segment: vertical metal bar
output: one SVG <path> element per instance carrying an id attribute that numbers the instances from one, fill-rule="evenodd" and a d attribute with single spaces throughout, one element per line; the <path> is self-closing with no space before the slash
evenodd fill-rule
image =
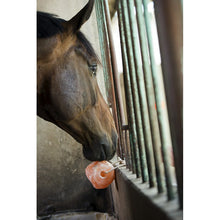
<path id="1" fill-rule="evenodd" d="M 180 208 L 184 207 L 183 206 L 183 117 L 183 89 L 182 60 L 183 38 L 183 26 L 182 5 L 182 1 L 178 0 L 170 0 L 166 1 L 160 0 L 154 1 L 155 8 L 155 12 L 157 24 L 162 64 L 163 74 L 165 87 L 167 98 L 168 113 L 169 115 L 171 132 L 174 155 L 174 159 L 178 186 L 178 192 L 179 196 Z"/>
<path id="2" fill-rule="evenodd" d="M 171 147 L 171 141 L 169 125 L 167 112 L 166 105 L 166 101 L 164 89 L 163 84 L 162 73 L 157 70 L 157 66 L 155 58 L 155 51 L 153 45 L 152 30 L 150 18 L 148 10 L 148 4 L 151 0 L 143 0 L 144 10 L 145 24 L 146 26 L 148 43 L 150 55 L 151 64 L 151 68 L 154 84 L 156 98 L 159 123 L 161 135 L 161 139 L 162 145 L 161 147 L 162 151 L 164 166 L 166 184 L 167 190 L 168 200 L 172 200 L 174 198 L 174 194 L 172 185 L 172 181 L 170 167 L 169 157 L 167 153 L 167 147 Z"/>
<path id="3" fill-rule="evenodd" d="M 121 120 L 121 116 L 120 114 L 118 97 L 116 95 L 116 102 L 117 112 L 118 122 L 117 120 L 119 130 L 118 131 L 119 146 L 117 147 L 119 148 L 118 155 L 123 161 L 124 159 L 125 154 L 124 147 L 124 143 L 123 134 Z"/>
<path id="4" fill-rule="evenodd" d="M 128 54 L 126 47 L 125 34 L 125 27 L 124 27 L 122 11 L 121 5 L 121 1 L 119 1 L 118 4 L 118 8 L 117 10 L 118 14 L 119 28 L 120 34 L 121 48 L 123 64 L 123 68 L 124 84 L 126 100 L 127 109 L 128 117 L 129 132 L 132 161 L 132 171 L 136 173 L 138 179 L 141 175 L 140 161 L 138 145 L 137 138 L 136 126 L 134 109 L 132 93 L 131 86 L 130 75 L 129 71 Z"/>
<path id="5" fill-rule="evenodd" d="M 132 170 L 132 166 L 131 155 L 131 148 L 129 138 L 129 131 L 127 128 L 125 131 L 125 142 L 127 147 L 128 153 L 128 166 L 129 170 Z"/>
<path id="6" fill-rule="evenodd" d="M 125 118 L 124 113 L 123 102 L 121 92 L 120 82 L 118 70 L 117 65 L 116 54 L 114 46 L 114 42 L 111 28 L 110 17 L 108 5 L 108 1 L 106 0 L 104 0 L 104 6 L 106 18 L 108 34 L 109 38 L 110 49 L 111 53 L 112 63 L 114 80 L 115 84 L 116 92 L 118 100 L 120 116 L 121 120 L 121 124 L 124 125 L 125 125 Z"/>
<path id="7" fill-rule="evenodd" d="M 155 166 L 156 171 L 157 183 L 158 192 L 160 193 L 164 191 L 163 183 L 162 178 L 162 173 L 163 173 L 161 165 L 162 165 L 161 150 L 161 146 L 160 133 L 159 129 L 157 113 L 155 107 L 156 102 L 155 101 L 155 97 L 153 83 L 148 53 L 148 47 L 147 42 L 146 29 L 142 27 L 144 27 L 145 26 L 142 7 L 142 0 L 135 0 L 136 9 L 136 13 L 138 24 L 138 30 L 140 39 L 143 68 L 144 73 L 145 87 L 148 100 L 148 104 L 150 116 L 150 120 L 152 133 L 153 148 L 154 152 Z"/>
<path id="8" fill-rule="evenodd" d="M 139 149 L 139 153 L 141 169 L 142 181 L 145 182 L 148 180 L 148 173 L 145 148 L 144 142 L 144 138 L 142 125 L 141 112 L 139 103 L 138 88 L 135 74 L 135 68 L 133 52 L 132 48 L 131 33 L 128 14 L 128 9 L 126 0 L 122 0 L 122 6 L 121 4 L 122 11 L 125 30 L 126 50 L 127 48 L 128 58 L 130 79 L 131 79 L 132 94 L 134 106 L 135 119 L 136 125 L 138 145 Z"/>
<path id="9" fill-rule="evenodd" d="M 155 167 L 153 155 L 153 150 L 151 132 L 148 109 L 147 99 L 144 82 L 144 78 L 142 69 L 142 65 L 140 56 L 140 52 L 138 36 L 137 29 L 137 24 L 134 13 L 134 4 L 133 0 L 131 1 L 127 0 L 127 2 L 129 13 L 130 24 L 131 30 L 131 34 L 133 45 L 133 50 L 135 63 L 136 71 L 136 77 L 138 85 L 138 89 L 140 100 L 140 104 L 141 106 L 140 110 L 142 118 L 142 122 L 144 138 L 145 147 L 146 151 L 147 163 L 148 167 L 149 181 L 150 187 L 156 186 L 155 185 Z"/>
<path id="10" fill-rule="evenodd" d="M 105 83 L 106 91 L 108 102 L 111 106 L 112 107 L 113 94 L 112 93 L 113 91 L 111 83 L 108 82 L 112 81 L 110 79 L 110 72 L 111 67 L 108 61 L 109 60 L 107 56 L 106 58 L 106 54 L 108 54 L 108 48 L 107 46 L 108 42 L 107 37 L 104 33 L 106 32 L 105 27 L 104 20 L 102 12 L 101 7 L 99 0 L 98 0 L 96 1 L 95 2 L 96 12 L 98 31 L 99 29 L 99 37 L 101 56 L 102 64 L 104 77 Z M 114 115 L 114 112 L 113 113 Z"/>
<path id="11" fill-rule="evenodd" d="M 102 57 L 104 73 L 106 87 L 109 88 L 107 89 L 111 88 L 112 99 L 109 101 L 111 101 L 113 117 L 115 122 L 116 128 L 119 134 L 119 127 L 117 113 L 116 101 L 115 94 L 114 83 L 112 73 L 111 60 L 110 56 L 110 52 L 108 44 L 108 34 L 106 28 L 105 18 L 104 11 L 102 3 L 102 0 L 96 0 L 95 3 L 96 9 L 97 23 L 99 32 L 100 46 L 101 53 Z M 120 154 L 120 135 L 119 137 L 119 145 L 117 149 L 118 154 Z M 108 85 L 110 84 L 111 86 Z"/>
<path id="12" fill-rule="evenodd" d="M 105 14 L 106 21 L 108 34 L 109 39 L 109 43 L 111 55 L 111 59 L 113 76 L 114 83 L 116 91 L 116 100 L 118 108 L 118 112 L 120 117 L 118 117 L 119 121 L 119 133 L 120 137 L 121 149 L 120 155 L 123 160 L 126 148 L 125 150 L 125 144 L 123 136 L 122 126 L 125 125 L 125 118 L 124 113 L 123 102 L 122 98 L 120 82 L 118 70 L 117 65 L 116 54 L 114 46 L 114 42 L 111 28 L 110 15 L 109 11 L 108 4 L 107 0 L 104 0 L 103 3 L 104 10 Z"/>
<path id="13" fill-rule="evenodd" d="M 136 155 L 138 155 L 138 159 L 139 157 L 139 149 L 137 154 L 134 154 L 136 153 L 136 149 L 138 149 L 138 146 L 136 145 L 134 145 L 132 135 L 131 137 L 131 133 L 129 133 L 129 140 L 131 152 L 131 169 L 133 173 L 136 173 L 136 177 L 139 178 L 141 175 L 140 162 L 139 160 L 138 161 Z M 139 161 L 139 170 L 140 172 L 138 172 L 137 160 L 138 162 Z"/>
<path id="14" fill-rule="evenodd" d="M 129 162 L 128 157 L 129 159 L 129 154 L 127 142 L 126 137 L 126 129 L 125 131 L 123 127 L 122 129 L 122 133 L 124 142 L 124 148 L 125 156 L 125 160 L 126 168 L 130 169 L 129 168 Z"/>
<path id="15" fill-rule="evenodd" d="M 106 53 L 107 55 L 107 46 L 103 46 L 106 45 L 107 45 L 107 38 L 104 33 L 105 33 L 105 27 L 103 17 L 103 15 L 101 11 L 101 6 L 99 0 L 95 1 L 96 12 L 98 31 L 99 29 L 99 37 L 101 56 L 102 63 L 103 69 L 104 78 L 105 82 L 106 93 L 108 101 L 108 103 L 112 105 L 112 90 L 111 86 L 109 73 L 110 72 L 109 68 L 110 70 L 109 64 L 107 64 L 107 59 L 105 56 Z"/>

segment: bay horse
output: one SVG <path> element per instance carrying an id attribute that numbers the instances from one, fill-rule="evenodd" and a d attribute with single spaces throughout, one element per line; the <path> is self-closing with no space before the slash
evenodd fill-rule
<path id="1" fill-rule="evenodd" d="M 76 140 L 83 145 L 83 155 L 89 160 L 93 161 L 110 160 L 115 154 L 117 142 L 117 134 L 113 118 L 111 114 L 110 110 L 101 93 L 98 86 L 96 76 L 97 64 L 99 64 L 99 60 L 90 43 L 80 31 L 80 27 L 89 19 L 94 5 L 94 0 L 90 0 L 72 19 L 66 21 L 51 14 L 42 12 L 37 12 L 37 112 L 38 116 L 54 124 L 67 132 Z"/>

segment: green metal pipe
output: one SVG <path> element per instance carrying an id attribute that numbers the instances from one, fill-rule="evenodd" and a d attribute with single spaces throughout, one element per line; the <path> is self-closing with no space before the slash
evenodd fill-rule
<path id="1" fill-rule="evenodd" d="M 102 5 L 103 1 L 101 0 L 96 0 L 95 2 L 97 21 L 98 29 L 99 33 L 100 47 L 102 59 L 104 77 L 105 81 L 106 90 L 108 91 L 107 93 L 108 101 L 111 103 L 113 116 L 118 134 L 120 132 L 119 129 L 118 116 L 117 111 L 116 100 L 114 84 L 112 73 L 111 59 L 110 56 L 109 42 L 107 28 L 104 10 L 103 3 Z M 118 155 L 122 154 L 121 153 L 121 142 L 120 135 L 119 136 L 117 151 Z"/>
<path id="2" fill-rule="evenodd" d="M 139 150 L 140 160 L 141 169 L 142 181 L 145 182 L 148 180 L 148 173 L 146 157 L 145 147 L 143 131 L 142 124 L 141 112 L 140 108 L 138 92 L 138 88 L 136 78 L 134 58 L 133 53 L 132 46 L 131 33 L 129 21 L 128 10 L 127 4 L 126 0 L 121 0 L 121 6 L 122 12 L 125 31 L 125 36 L 127 53 L 128 57 L 129 71 L 131 83 L 133 101 L 134 105 L 135 120 L 136 124 L 137 136 Z"/>
<path id="3" fill-rule="evenodd" d="M 135 0 L 137 18 L 138 26 L 139 37 L 140 39 L 141 51 L 143 67 L 144 76 L 146 93 L 147 94 L 149 111 L 151 128 L 152 134 L 153 149 L 154 153 L 155 164 L 157 184 L 157 188 L 159 193 L 163 192 L 164 188 L 162 178 L 162 172 L 163 174 L 161 163 L 162 165 L 161 150 L 161 146 L 160 133 L 159 129 L 157 113 L 155 107 L 155 103 L 156 105 L 154 90 L 149 59 L 148 53 L 148 49 L 146 31 L 145 26 L 144 19 L 142 11 L 142 1 L 140 0 Z"/>
<path id="4" fill-rule="evenodd" d="M 126 130 L 123 129 L 124 138 L 126 152 L 125 156 L 126 155 L 125 157 L 126 161 L 126 167 L 130 170 L 132 170 L 131 162 L 131 158 L 130 145 L 128 139 L 128 129 L 124 129 Z"/>
<path id="5" fill-rule="evenodd" d="M 122 121 L 120 111 L 119 104 L 120 100 L 119 102 L 118 97 L 117 95 L 117 108 L 118 118 L 119 122 L 118 120 L 119 126 L 119 132 L 121 144 L 120 155 L 121 159 L 125 159 L 126 149 L 125 142 L 123 136 L 123 126 L 125 126 L 121 123 Z"/>
<path id="6" fill-rule="evenodd" d="M 119 28 L 120 34 L 121 48 L 123 64 L 123 70 L 125 94 L 126 98 L 126 102 L 128 117 L 129 132 L 130 140 L 131 153 L 133 161 L 132 162 L 132 171 L 136 173 L 138 179 L 141 175 L 140 161 L 138 145 L 137 139 L 136 126 L 134 110 L 132 93 L 131 86 L 130 76 L 129 72 L 129 68 L 126 45 L 125 36 L 125 30 L 123 20 L 122 10 L 121 5 L 121 1 L 119 1 L 118 4 L 118 11 L 117 9 L 118 14 Z"/>
<path id="7" fill-rule="evenodd" d="M 125 131 L 126 139 L 126 144 L 128 148 L 129 152 L 128 157 L 129 166 L 129 170 L 132 171 L 132 163 L 135 163 L 133 157 L 134 159 L 134 155 L 132 155 L 132 148 L 130 140 L 130 134 L 129 129 Z M 134 166 L 134 171 L 136 168 L 134 164 Z M 139 166 L 139 171 L 140 169 L 140 165 Z M 140 162 L 138 163 L 140 164 Z M 140 175 L 139 176 L 140 178 Z"/>
<path id="8" fill-rule="evenodd" d="M 151 70 L 153 78 L 156 99 L 159 124 L 161 136 L 161 141 L 162 145 L 161 147 L 163 158 L 165 175 L 168 200 L 170 200 L 174 199 L 174 193 L 173 191 L 170 167 L 170 162 L 167 151 L 167 148 L 171 148 L 171 139 L 169 125 L 168 116 L 166 106 L 166 101 L 164 88 L 162 76 L 162 72 L 158 70 L 155 57 L 155 49 L 153 45 L 153 37 L 151 19 L 148 10 L 148 4 L 152 1 L 148 0 L 143 0 L 145 24 L 146 26 L 148 43 L 151 63 Z"/>
<path id="9" fill-rule="evenodd" d="M 121 91 L 120 79 L 119 78 L 118 67 L 117 62 L 113 36 L 111 26 L 111 22 L 108 4 L 108 0 L 104 0 L 103 3 L 107 27 L 107 29 L 109 40 L 109 44 L 111 55 L 112 70 L 114 82 L 116 97 L 116 101 L 118 113 L 119 132 L 121 143 L 120 155 L 122 159 L 124 159 L 126 150 L 125 141 L 123 135 L 123 131 L 122 126 L 125 125 L 125 120 L 123 103 Z"/>
<path id="10" fill-rule="evenodd" d="M 182 1 L 178 0 L 167 0 L 166 2 L 163 0 L 158 0 L 154 2 L 155 10 L 156 21 L 158 32 L 159 42 L 160 46 L 161 58 L 163 73 L 164 84 L 166 92 L 168 112 L 171 132 L 174 156 L 175 167 L 178 189 L 179 200 L 180 208 L 183 209 L 183 69 L 182 65 L 183 57 L 183 20 Z"/>
<path id="11" fill-rule="evenodd" d="M 148 108 L 147 98 L 145 89 L 144 78 L 142 67 L 142 64 L 140 54 L 140 49 L 138 36 L 137 27 L 137 23 L 134 12 L 134 4 L 133 0 L 131 1 L 127 0 L 127 4 L 128 6 L 130 23 L 131 31 L 131 35 L 133 48 L 133 52 L 135 64 L 136 72 L 136 80 L 138 85 L 138 89 L 140 100 L 140 106 L 141 106 L 140 110 L 142 118 L 142 125 L 144 137 L 144 141 L 145 145 L 147 161 L 149 178 L 149 183 L 150 187 L 156 186 L 155 185 L 155 166 L 153 154 L 153 147 L 152 143 L 151 130 L 149 117 Z"/>
<path id="12" fill-rule="evenodd" d="M 136 156 L 137 154 L 139 158 L 139 150 L 135 150 L 139 148 L 138 147 L 137 144 L 136 146 L 133 140 L 133 138 L 130 132 L 129 133 L 129 140 L 131 152 L 131 171 L 134 173 L 136 173 L 136 177 L 139 178 L 141 175 L 140 160 L 137 160 L 137 156 Z M 138 170 L 137 161 L 139 161 L 139 168 Z M 138 153 L 135 152 L 138 151 Z"/>
<path id="13" fill-rule="evenodd" d="M 108 33 L 109 39 L 109 44 L 111 53 L 111 57 L 113 72 L 114 79 L 116 91 L 118 101 L 118 105 L 121 121 L 121 125 L 125 125 L 125 118 L 124 113 L 123 102 L 121 93 L 121 89 L 119 76 L 117 64 L 116 54 L 115 50 L 113 37 L 111 27 L 110 14 L 108 4 L 108 0 L 104 0 L 104 7 L 106 20 Z"/>
<path id="14" fill-rule="evenodd" d="M 101 6 L 99 0 L 96 0 L 95 3 L 97 22 L 97 24 L 99 32 L 99 42 L 100 46 L 101 56 L 103 71 L 104 79 L 105 83 L 106 93 L 108 101 L 108 103 L 111 103 L 112 105 L 112 90 L 110 82 L 110 78 L 109 74 L 110 70 L 109 69 L 109 65 L 107 65 L 105 54 L 108 52 L 106 52 L 107 48 L 105 46 L 103 49 L 102 45 L 106 44 L 103 42 L 107 41 L 105 34 L 104 36 L 105 30 L 104 21 L 102 12 L 101 11 Z"/>
<path id="15" fill-rule="evenodd" d="M 124 143 L 124 156 L 125 160 L 126 168 L 129 169 L 129 160 L 128 162 L 129 155 L 128 157 L 129 153 L 126 137 L 126 130 L 122 130 L 122 134 Z"/>

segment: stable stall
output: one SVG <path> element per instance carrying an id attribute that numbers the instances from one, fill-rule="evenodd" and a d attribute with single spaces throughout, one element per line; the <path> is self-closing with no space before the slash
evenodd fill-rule
<path id="1" fill-rule="evenodd" d="M 170 0 L 168 2 L 144 0 L 120 0 L 116 1 L 100 0 L 95 0 L 94 8 L 90 19 L 83 25 L 82 30 L 99 56 L 102 64 L 98 69 L 96 76 L 103 96 L 111 109 L 118 135 L 118 143 L 115 157 L 110 161 L 115 167 L 115 180 L 105 189 L 95 189 L 86 176 L 85 169 L 92 162 L 84 158 L 81 145 L 61 129 L 50 123 L 38 118 L 37 131 L 38 144 L 37 157 L 37 214 L 39 220 L 48 219 L 99 219 L 140 220 L 144 219 L 161 220 L 177 220 L 182 219 L 183 201 L 183 124 L 182 111 L 183 105 L 182 84 L 182 4 L 180 0 L 176 1 Z M 55 1 L 51 0 L 45 1 L 38 0 L 37 5 L 38 10 L 53 13 L 64 19 L 68 20 L 82 8 L 89 1 L 73 0 L 64 1 L 60 0 Z"/>

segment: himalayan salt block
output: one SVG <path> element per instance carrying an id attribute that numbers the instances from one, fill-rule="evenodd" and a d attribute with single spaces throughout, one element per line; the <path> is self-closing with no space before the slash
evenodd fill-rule
<path id="1" fill-rule="evenodd" d="M 113 165 L 107 161 L 95 161 L 88 165 L 85 171 L 87 177 L 90 181 L 95 189 L 103 189 L 108 187 L 112 182 L 115 178 L 115 171 Z"/>

